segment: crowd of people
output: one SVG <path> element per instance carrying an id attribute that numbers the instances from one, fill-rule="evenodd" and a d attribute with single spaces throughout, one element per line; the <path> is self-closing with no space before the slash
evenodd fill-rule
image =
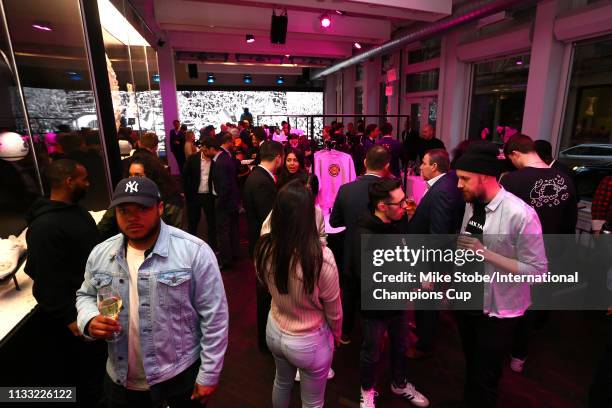
<path id="1" fill-rule="evenodd" d="M 324 127 L 321 146 L 283 121 L 280 127 L 254 127 L 246 110 L 240 123 L 204 127 L 197 134 L 175 120 L 167 142 L 180 170 L 180 185 L 157 155 L 157 136 L 141 134 L 132 155 L 124 159 L 123 179 L 116 185 L 108 208 L 98 226 L 79 203 L 89 187 L 87 168 L 74 157 L 61 157 L 44 169 L 51 196 L 38 200 L 28 214 L 28 260 L 25 272 L 34 279 L 34 295 L 47 319 L 48 335 L 58 340 L 58 353 L 66 360 L 57 382 L 70 378 L 79 388 L 79 404 L 89 407 L 204 406 L 219 384 L 228 341 L 228 307 L 221 273 L 235 267 L 240 256 L 239 220 L 244 213 L 248 230 L 248 254 L 255 269 L 257 310 L 256 338 L 260 350 L 273 356 L 277 370 L 272 388 L 272 407 L 288 407 L 295 379 L 299 377 L 302 407 L 323 407 L 335 348 L 357 340 L 355 323 L 360 324 L 360 407 L 374 408 L 380 384 L 381 351 L 388 336 L 392 393 L 418 407 L 429 406 L 429 399 L 415 388 L 419 378 L 409 378 L 411 360 L 434 354 L 439 311 L 418 309 L 412 323 L 405 311 L 370 311 L 360 308 L 362 234 L 460 234 L 458 248 L 484 251 L 485 272 L 498 268 L 512 274 L 543 274 L 548 265 L 541 234 L 574 234 L 578 200 L 570 172 L 551 164 L 552 157 L 543 157 L 541 142 L 517 132 L 501 147 L 489 141 L 463 142 L 450 155 L 429 124 L 419 133 L 407 124 L 397 139 L 390 124 L 338 123 Z M 529 284 L 491 285 L 484 286 L 482 310 L 454 313 L 466 361 L 465 395 L 460 407 L 494 407 L 505 357 L 511 355 L 511 369 L 521 372 L 528 358 L 529 337 L 539 313 L 530 310 L 531 294 Z M 420 174 L 428 190 L 415 208 L 406 195 L 406 174 Z M 606 398 L 605 381 L 594 382 L 593 398 Z M 107 290 L 111 288 L 114 310 L 101 309 Z M 482 237 L 493 234 L 503 237 L 484 250 Z M 541 184 L 553 184 L 555 197 L 543 196 Z M 610 222 L 610 199 L 599 213 Z M 419 340 L 410 345 L 411 330 Z M 423 288 L 432 291 L 434 284 L 425 283 Z M 199 229 L 203 217 L 207 228 Z"/>

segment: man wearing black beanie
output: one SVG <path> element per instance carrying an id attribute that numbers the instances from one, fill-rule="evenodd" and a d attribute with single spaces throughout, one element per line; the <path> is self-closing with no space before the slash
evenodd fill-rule
<path id="1" fill-rule="evenodd" d="M 481 250 L 484 257 L 483 273 L 490 276 L 497 270 L 501 274 L 540 275 L 548 271 L 540 221 L 534 209 L 500 186 L 497 180 L 503 168 L 503 161 L 498 160 L 499 150 L 495 144 L 488 142 L 475 142 L 456 163 L 458 186 L 467 204 L 464 215 L 458 247 L 462 249 Z M 458 312 L 456 316 L 466 360 L 465 403 L 467 407 L 492 407 L 496 406 L 497 388 L 502 371 L 503 361 L 510 351 L 514 329 L 519 319 L 531 304 L 529 283 L 499 283 L 494 281 L 483 285 L 482 310 Z"/>

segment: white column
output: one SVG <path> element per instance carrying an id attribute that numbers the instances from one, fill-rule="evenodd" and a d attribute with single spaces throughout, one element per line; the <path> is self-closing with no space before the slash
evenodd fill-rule
<path id="1" fill-rule="evenodd" d="M 558 94 L 558 88 L 562 73 L 564 50 L 564 44 L 556 40 L 554 36 L 554 30 L 555 18 L 559 12 L 565 10 L 569 2 L 561 0 L 548 0 L 538 3 L 533 32 L 532 46 L 530 56 L 530 65 L 522 128 L 522 132 L 535 140 L 538 139 L 553 140 L 553 132 L 555 112 Z"/>
<path id="2" fill-rule="evenodd" d="M 165 133 L 166 134 L 165 143 L 166 152 L 168 160 L 168 164 L 173 175 L 180 174 L 176 161 L 170 150 L 170 143 L 169 138 L 170 130 L 173 129 L 173 121 L 179 117 L 176 82 L 174 63 L 174 52 L 170 45 L 166 42 L 165 46 L 159 48 L 157 52 L 158 60 L 158 66 L 160 78 L 160 93 L 162 101 Z"/>
<path id="3" fill-rule="evenodd" d="M 381 66 L 380 65 L 380 57 L 376 57 L 375 59 L 365 62 L 364 67 L 364 114 L 379 114 L 379 82 Z M 366 125 L 370 123 L 378 123 L 378 120 L 374 118 L 366 118 Z"/>
<path id="4" fill-rule="evenodd" d="M 438 103 L 438 114 L 436 136 L 443 141 L 449 152 L 459 143 L 466 138 L 466 134 L 471 80 L 471 73 L 470 64 L 459 60 L 456 52 L 462 30 L 453 30 L 442 37 L 441 49 Z"/>
<path id="5" fill-rule="evenodd" d="M 325 77 L 324 105 L 324 114 L 333 114 L 337 113 L 336 110 L 336 74 L 332 74 Z M 329 124 L 334 118 L 327 118 L 324 120 L 324 124 Z"/>

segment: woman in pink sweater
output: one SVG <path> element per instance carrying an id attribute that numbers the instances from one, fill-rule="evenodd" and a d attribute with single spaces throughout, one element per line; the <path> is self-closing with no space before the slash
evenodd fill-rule
<path id="1" fill-rule="evenodd" d="M 302 407 L 323 407 L 325 387 L 333 356 L 334 346 L 340 338 L 342 323 L 342 311 L 337 267 L 331 250 L 321 245 L 315 219 L 314 200 L 309 190 L 297 179 L 287 184 L 278 192 L 271 217 L 271 232 L 260 237 L 255 249 L 255 263 L 258 279 L 267 286 L 272 296 L 272 302 L 266 330 L 267 344 L 275 359 L 276 369 L 272 398 L 274 408 L 288 408 L 296 370 L 300 369 Z"/>

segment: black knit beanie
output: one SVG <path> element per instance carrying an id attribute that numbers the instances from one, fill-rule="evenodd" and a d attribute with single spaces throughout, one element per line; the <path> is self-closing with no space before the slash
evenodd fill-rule
<path id="1" fill-rule="evenodd" d="M 456 161 L 455 168 L 459 170 L 498 177 L 501 173 L 503 169 L 503 161 L 498 159 L 499 151 L 498 146 L 491 142 L 483 141 L 479 141 L 471 144 L 463 155 Z"/>

